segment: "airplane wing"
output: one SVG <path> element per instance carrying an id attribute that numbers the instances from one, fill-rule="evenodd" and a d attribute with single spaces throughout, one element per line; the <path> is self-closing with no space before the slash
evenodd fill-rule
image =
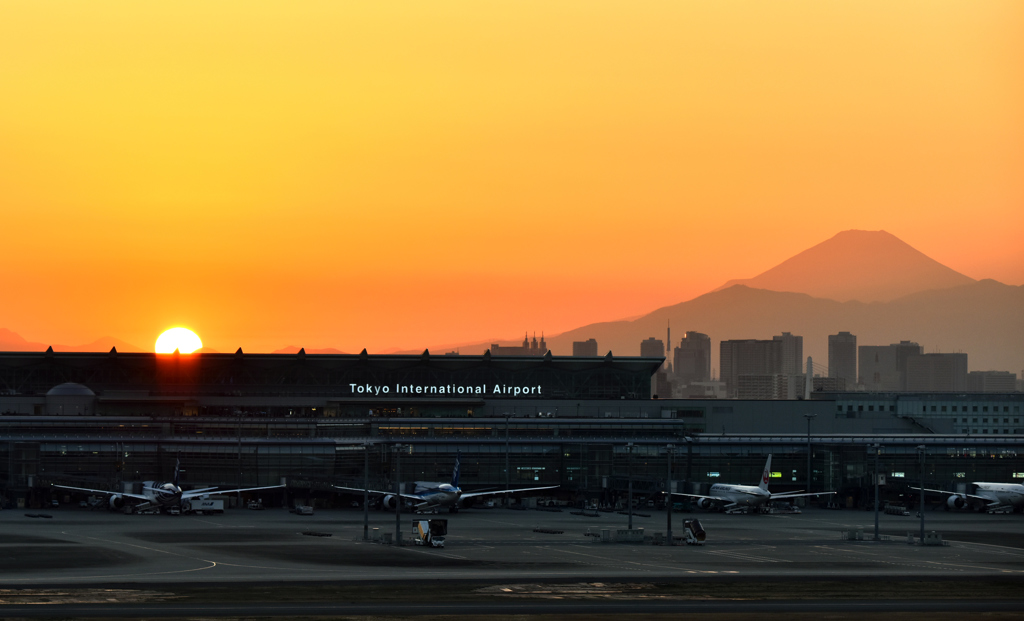
<path id="1" fill-rule="evenodd" d="M 152 500 L 146 496 L 138 494 L 118 492 L 115 492 L 107 490 L 101 490 L 59 485 L 53 485 L 53 487 L 72 490 L 108 495 L 118 495 L 131 498 L 149 501 L 147 500 Z"/>
<path id="2" fill-rule="evenodd" d="M 551 486 L 530 488 L 526 488 L 506 490 L 496 490 L 461 494 L 461 499 L 491 495 L 505 494 L 531 491 L 537 491 L 541 490 L 554 489 L 560 487 L 556 485 L 557 486 Z"/>
<path id="3" fill-rule="evenodd" d="M 972 494 L 957 492 L 953 492 L 946 490 L 940 490 L 924 488 L 925 492 L 940 494 L 951 496 L 957 496 L 981 500 L 990 503 L 996 502 L 998 504 L 993 498 Z M 918 491 L 922 489 L 918 487 L 909 488 Z"/>
<path id="4" fill-rule="evenodd" d="M 353 488 L 334 485 L 333 487 L 341 490 L 361 493 L 365 491 L 371 494 L 388 495 L 397 495 L 392 491 L 370 490 L 365 490 L 362 488 Z M 424 502 L 424 497 L 412 494 L 400 493 L 399 496 L 406 499 Z"/>
<path id="5" fill-rule="evenodd" d="M 216 494 L 228 494 L 241 492 L 262 490 L 269 489 L 276 489 L 284 487 L 283 485 L 275 485 L 273 486 L 267 486 L 225 490 L 221 490 L 215 487 L 183 492 L 181 498 L 184 500 L 211 493 L 214 489 Z"/>
<path id="6" fill-rule="evenodd" d="M 205 488 L 190 490 L 183 492 L 183 497 L 189 494 L 189 496 L 201 493 L 207 493 L 214 490 L 218 490 L 218 487 L 208 487 L 210 488 Z"/>
<path id="7" fill-rule="evenodd" d="M 706 499 L 723 502 L 727 502 L 725 499 L 718 497 L 693 494 L 674 492 L 672 492 L 671 495 L 676 496 L 680 496 L 694 498 Z"/>
<path id="8" fill-rule="evenodd" d="M 812 496 L 828 495 L 835 494 L 835 491 L 831 491 L 827 492 L 807 493 L 791 493 L 775 494 L 771 494 L 770 500 Z"/>

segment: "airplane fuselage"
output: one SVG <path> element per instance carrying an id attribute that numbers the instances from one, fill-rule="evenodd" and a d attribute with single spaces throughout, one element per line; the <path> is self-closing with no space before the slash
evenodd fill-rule
<path id="1" fill-rule="evenodd" d="M 424 490 L 416 494 L 428 508 L 449 507 L 456 506 L 462 494 L 462 489 L 448 484 L 443 484 L 436 488 Z"/>
<path id="2" fill-rule="evenodd" d="M 162 507 L 181 506 L 182 489 L 171 482 L 159 484 L 146 481 L 143 485 L 144 495 L 147 496 L 152 504 Z"/>
<path id="3" fill-rule="evenodd" d="M 710 489 L 710 496 L 720 499 L 725 502 L 732 503 L 738 506 L 754 507 L 763 505 L 771 499 L 771 493 L 756 486 L 724 484 L 715 484 Z"/>
<path id="4" fill-rule="evenodd" d="M 975 482 L 977 489 L 976 495 L 991 500 L 989 501 L 999 505 L 1010 506 L 1017 508 L 1024 507 L 1024 485 L 1020 484 L 992 483 L 988 482 Z"/>

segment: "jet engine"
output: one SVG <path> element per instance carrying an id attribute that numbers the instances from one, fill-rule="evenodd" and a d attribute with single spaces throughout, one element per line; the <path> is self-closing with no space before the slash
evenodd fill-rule
<path id="1" fill-rule="evenodd" d="M 122 495 L 118 494 L 114 494 L 109 497 L 108 503 L 111 510 L 121 510 L 124 506 L 124 499 Z"/>
<path id="2" fill-rule="evenodd" d="M 706 498 L 702 498 L 697 501 L 697 506 L 701 509 L 711 509 L 714 505 L 714 501 Z"/>
<path id="3" fill-rule="evenodd" d="M 381 505 L 382 510 L 394 510 L 396 507 L 397 498 L 393 495 L 389 494 L 384 496 L 382 500 Z"/>
<path id="4" fill-rule="evenodd" d="M 957 495 L 953 495 L 948 498 L 946 504 L 948 508 L 953 509 L 962 509 L 967 505 L 965 498 Z"/>

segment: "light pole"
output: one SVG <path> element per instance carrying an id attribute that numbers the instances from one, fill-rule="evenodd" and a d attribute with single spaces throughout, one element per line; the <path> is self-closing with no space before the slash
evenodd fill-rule
<path id="1" fill-rule="evenodd" d="M 926 449 L 925 445 L 918 445 L 917 448 L 919 454 L 920 470 L 920 501 L 919 505 L 920 525 L 920 544 L 924 545 L 925 524 L 924 501 L 925 473 L 925 461 Z"/>
<path id="2" fill-rule="evenodd" d="M 394 444 L 395 460 L 395 483 L 394 483 L 396 502 L 396 508 L 395 519 L 396 517 L 395 545 L 401 545 L 401 516 L 400 514 L 403 501 L 401 494 L 400 471 L 400 457 L 402 449 L 404 448 L 402 444 Z"/>
<path id="3" fill-rule="evenodd" d="M 510 455 L 509 432 L 509 426 L 510 418 L 507 412 L 505 414 L 505 488 L 506 492 L 510 491 Z M 509 506 L 508 493 L 506 493 L 503 499 L 505 505 Z"/>
<path id="4" fill-rule="evenodd" d="M 812 462 L 811 439 L 811 420 L 817 416 L 817 414 L 803 414 L 807 421 L 807 479 L 806 490 L 808 493 L 812 492 L 811 486 L 812 478 Z"/>
<path id="5" fill-rule="evenodd" d="M 242 488 L 243 471 L 242 462 L 242 446 L 241 437 L 242 415 L 241 409 L 236 409 L 235 412 L 237 419 L 236 427 L 237 445 L 237 457 L 238 479 L 238 489 Z M 241 493 L 239 490 L 236 494 L 236 504 L 239 509 L 242 509 L 241 500 Z"/>
<path id="6" fill-rule="evenodd" d="M 665 489 L 666 493 L 666 507 L 667 529 L 667 545 L 673 546 L 672 523 L 672 491 L 671 487 L 672 473 L 672 460 L 675 450 L 674 445 L 670 444 L 666 446 L 667 466 L 667 473 Z"/>
<path id="7" fill-rule="evenodd" d="M 879 457 L 881 450 L 881 445 L 876 443 L 872 446 L 875 453 L 874 476 L 874 540 L 879 541 L 879 480 L 880 476 L 879 467 Z"/>
<path id="8" fill-rule="evenodd" d="M 363 502 L 364 516 L 363 541 L 369 541 L 369 521 L 368 504 L 369 482 L 369 451 L 372 443 L 364 443 L 364 487 Z"/>
<path id="9" fill-rule="evenodd" d="M 633 443 L 629 442 L 627 445 L 628 460 L 627 458 L 628 485 L 628 529 L 633 530 L 633 513 L 632 490 L 632 453 Z"/>

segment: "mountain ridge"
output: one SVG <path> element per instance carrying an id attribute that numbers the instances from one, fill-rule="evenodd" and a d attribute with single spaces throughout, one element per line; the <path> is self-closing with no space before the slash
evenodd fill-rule
<path id="1" fill-rule="evenodd" d="M 114 337 L 105 336 L 85 344 L 79 345 L 48 344 L 30 341 L 10 329 L 0 327 L 0 351 L 45 351 L 51 346 L 55 352 L 95 352 L 108 351 L 115 346 L 119 352 L 140 352 L 145 351 L 135 345 Z"/>
<path id="2" fill-rule="evenodd" d="M 839 232 L 834 236 L 793 256 L 779 264 L 752 278 L 730 280 L 716 291 L 740 284 L 760 289 L 806 293 L 813 296 L 840 301 L 858 300 L 863 302 L 890 301 L 912 293 L 952 287 L 969 284 L 975 280 L 952 269 L 927 256 L 897 237 L 883 230 L 868 231 L 854 229 Z"/>

